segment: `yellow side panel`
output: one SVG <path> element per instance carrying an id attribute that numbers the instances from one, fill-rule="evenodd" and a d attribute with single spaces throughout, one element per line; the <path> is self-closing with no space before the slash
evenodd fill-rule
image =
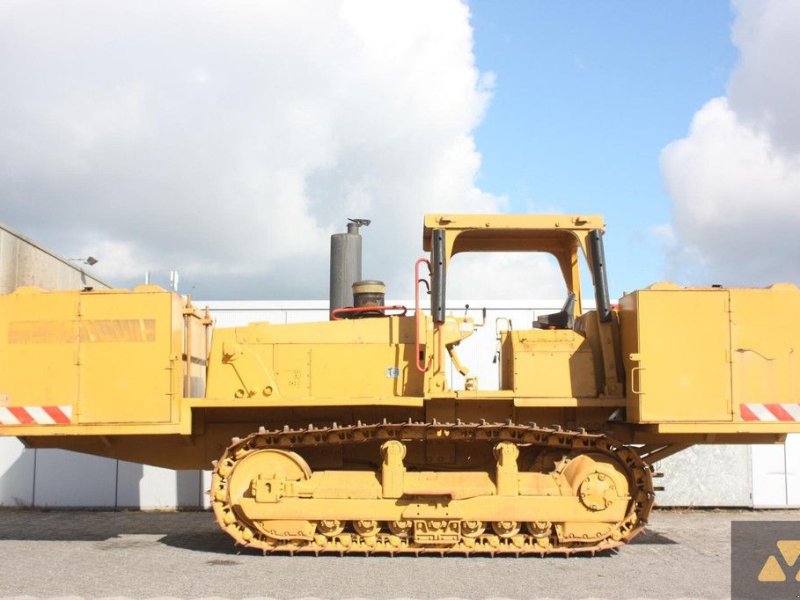
<path id="1" fill-rule="evenodd" d="M 78 311 L 80 296 L 78 292 L 55 295 L 36 292 L 18 293 L 0 296 L 0 390 L 0 405 L 13 406 L 44 406 L 51 405 L 74 406 L 78 393 Z"/>
<path id="2" fill-rule="evenodd" d="M 413 347 L 405 345 L 394 346 L 387 344 L 296 344 L 275 344 L 274 349 L 274 367 L 276 380 L 280 394 L 288 398 L 313 397 L 322 399 L 340 397 L 374 399 L 381 397 L 408 395 L 421 395 L 421 378 L 410 362 L 413 358 Z"/>
<path id="3" fill-rule="evenodd" d="M 413 363 L 414 347 L 404 344 L 395 346 L 387 344 L 364 344 L 348 346 L 335 344 L 327 345 L 314 345 L 312 351 L 312 372 L 311 385 L 312 395 L 316 397 L 362 397 L 366 399 L 408 395 L 422 395 L 422 380 Z"/>
<path id="4" fill-rule="evenodd" d="M 637 292 L 638 336 L 638 361 L 632 361 L 634 368 L 628 370 L 628 396 L 637 404 L 632 413 L 642 422 L 703 421 L 730 421 L 732 417 L 731 394 L 729 300 L 728 290 L 679 290 L 644 290 Z"/>
<path id="5" fill-rule="evenodd" d="M 508 380 L 516 394 L 525 396 L 554 398 L 561 397 L 596 397 L 597 393 L 594 360 L 590 345 L 583 336 L 571 330 L 534 330 L 510 331 L 512 356 L 504 361 L 511 363 L 511 369 L 504 378 L 504 384 Z"/>
<path id="6" fill-rule="evenodd" d="M 800 291 L 793 286 L 783 288 L 777 287 L 770 289 L 751 289 L 731 290 L 731 318 L 734 402 L 736 409 L 734 414 L 739 415 L 738 405 L 742 403 L 768 404 L 800 403 Z"/>
<path id="7" fill-rule="evenodd" d="M 246 327 L 215 329 L 211 344 L 207 398 L 246 398 L 254 402 L 261 400 L 268 405 L 288 399 L 318 402 L 322 405 L 338 405 L 344 398 L 348 404 L 357 399 L 371 405 L 394 397 L 423 396 L 423 374 L 415 367 L 414 318 L 389 317 L 315 323 L 285 324 L 254 323 Z"/>
<path id="8" fill-rule="evenodd" d="M 78 405 L 80 423 L 170 422 L 171 418 L 171 358 L 174 333 L 172 329 L 173 303 L 169 293 L 103 293 L 85 295 L 81 298 L 82 322 L 90 326 L 92 336 L 80 338 L 80 395 Z M 179 330 L 177 348 L 181 343 Z"/>

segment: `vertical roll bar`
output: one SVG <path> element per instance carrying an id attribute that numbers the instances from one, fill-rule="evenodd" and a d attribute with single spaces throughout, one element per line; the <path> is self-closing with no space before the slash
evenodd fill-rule
<path id="1" fill-rule="evenodd" d="M 434 323 L 441 324 L 445 321 L 446 272 L 445 263 L 445 229 L 435 229 L 432 231 L 431 274 L 431 310 Z"/>
<path id="2" fill-rule="evenodd" d="M 595 229 L 590 232 L 588 237 L 592 260 L 591 266 L 595 289 L 596 307 L 600 321 L 605 323 L 611 321 L 611 309 L 608 288 L 606 267 L 604 254 L 603 239 L 602 240 L 603 233 L 600 229 Z"/>

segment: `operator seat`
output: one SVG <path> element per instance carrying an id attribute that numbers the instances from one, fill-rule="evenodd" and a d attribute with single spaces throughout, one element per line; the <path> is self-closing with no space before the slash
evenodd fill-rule
<path id="1" fill-rule="evenodd" d="M 576 296 L 574 292 L 569 292 L 564 304 L 559 312 L 539 316 L 532 324 L 533 328 L 544 329 L 573 329 L 575 320 L 574 315 L 574 309 L 576 300 Z"/>

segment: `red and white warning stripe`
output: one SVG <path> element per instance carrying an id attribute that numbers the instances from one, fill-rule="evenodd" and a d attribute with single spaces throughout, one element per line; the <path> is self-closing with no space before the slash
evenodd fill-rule
<path id="1" fill-rule="evenodd" d="M 793 422 L 800 421 L 800 404 L 796 403 L 744 403 L 740 405 L 740 412 L 742 420 L 747 421 L 786 422 Z"/>
<path id="2" fill-rule="evenodd" d="M 0 425 L 63 425 L 71 423 L 72 411 L 72 406 L 0 406 Z"/>

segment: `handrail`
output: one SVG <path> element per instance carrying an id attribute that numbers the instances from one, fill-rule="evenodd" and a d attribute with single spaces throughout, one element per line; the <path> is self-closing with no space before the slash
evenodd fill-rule
<path id="1" fill-rule="evenodd" d="M 419 294 L 420 284 L 424 283 L 430 292 L 430 286 L 427 279 L 420 278 L 420 266 L 425 263 L 428 268 L 428 276 L 430 277 L 432 270 L 430 261 L 425 258 L 419 258 L 415 264 L 415 357 L 417 370 L 423 373 L 427 372 L 431 368 L 433 361 L 433 353 L 431 353 L 423 366 L 420 361 L 420 328 L 422 319 L 422 315 L 420 307 L 420 299 Z"/>

